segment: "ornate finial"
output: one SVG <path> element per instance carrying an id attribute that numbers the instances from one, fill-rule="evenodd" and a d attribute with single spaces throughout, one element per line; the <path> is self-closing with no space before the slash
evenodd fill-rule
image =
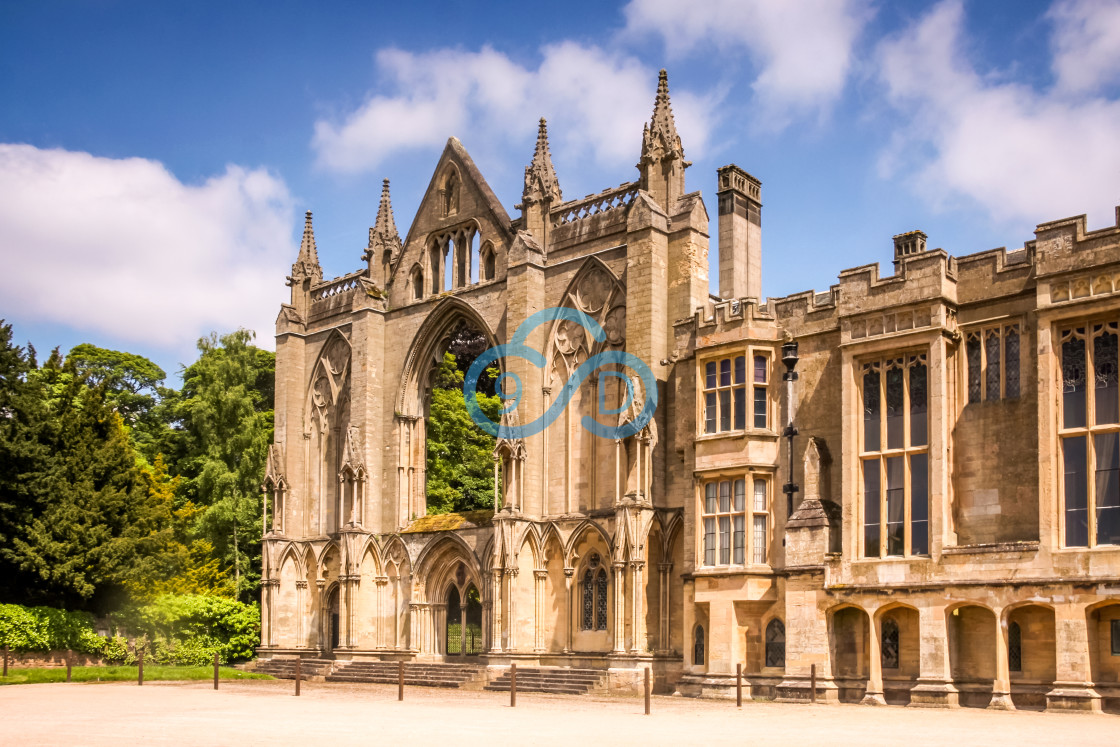
<path id="1" fill-rule="evenodd" d="M 291 280 L 295 281 L 310 278 L 317 282 L 322 280 L 322 270 L 319 262 L 312 221 L 312 213 L 309 209 L 305 215 L 305 223 L 301 245 L 296 262 L 292 267 Z"/>
<path id="2" fill-rule="evenodd" d="M 383 183 L 379 206 L 374 226 L 370 228 L 368 246 L 362 260 L 368 261 L 374 257 L 380 258 L 385 250 L 390 250 L 391 258 L 395 260 L 401 249 L 402 243 L 396 226 L 391 204 L 390 191 L 390 181 L 386 178 Z"/>
<path id="3" fill-rule="evenodd" d="M 676 128 L 671 106 L 666 69 L 659 71 L 659 79 L 653 114 L 648 127 L 648 132 L 644 131 L 643 139 L 642 160 L 657 160 L 678 158 L 683 160 L 684 156 L 682 144 Z"/>
<path id="4" fill-rule="evenodd" d="M 530 165 L 526 168 L 523 195 L 523 200 L 525 204 L 535 203 L 548 199 L 558 202 L 562 199 L 561 192 L 551 159 L 549 146 L 546 120 L 542 117 L 539 121 L 538 134 L 534 154 Z"/>

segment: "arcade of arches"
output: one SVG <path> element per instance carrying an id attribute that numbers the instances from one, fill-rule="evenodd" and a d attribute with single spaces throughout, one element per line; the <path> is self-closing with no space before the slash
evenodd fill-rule
<path id="1" fill-rule="evenodd" d="M 386 181 L 360 270 L 324 281 L 309 213 L 285 304 L 277 317 L 275 432 L 265 477 L 261 656 L 478 662 L 603 669 L 613 688 L 633 688 L 648 667 L 660 692 L 733 698 L 737 664 L 744 670 L 749 696 L 807 700 L 813 671 L 820 699 L 916 705 L 1115 710 L 1120 699 L 1120 225 L 1089 231 L 1083 217 L 1042 223 L 1024 249 L 959 256 L 928 248 L 921 230 L 896 235 L 893 275 L 869 265 L 843 271 L 829 290 L 761 300 L 761 182 L 734 164 L 716 173 L 713 226 L 701 192 L 686 190 L 684 154 L 663 71 L 645 131 L 632 133 L 639 162 L 633 180 L 588 196 L 564 200 L 541 120 L 516 216 L 511 218 L 458 139 L 449 139 L 409 228 L 400 238 Z M 468 328 L 481 349 L 521 339 L 535 354 L 499 358 L 503 405 L 491 411 L 505 429 L 458 451 L 438 449 L 432 399 L 446 354 Z M 650 367 L 657 410 L 637 428 L 648 384 L 613 362 L 576 381 L 597 355 L 624 351 Z M 580 312 L 585 324 L 567 318 L 523 328 L 538 311 L 557 307 Z M 709 295 L 709 235 L 718 235 L 718 298 Z M 597 436 L 590 425 L 633 426 L 617 439 Z M 552 410 L 556 416 L 538 429 L 519 429 Z M 463 410 L 448 416 L 477 437 Z"/>

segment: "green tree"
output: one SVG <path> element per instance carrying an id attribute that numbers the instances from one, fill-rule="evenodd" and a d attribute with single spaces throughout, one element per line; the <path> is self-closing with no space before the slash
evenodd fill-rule
<path id="1" fill-rule="evenodd" d="M 251 345 L 253 334 L 245 329 L 222 336 L 212 335 L 198 341 L 199 359 L 184 370 L 184 383 L 178 407 L 185 429 L 185 446 L 181 472 L 187 480 L 186 497 L 199 508 L 195 535 L 211 543 L 218 557 L 232 569 L 237 596 L 250 592 L 259 586 L 261 525 L 259 520 L 260 482 L 264 471 L 267 447 L 272 439 L 274 376 L 275 355 Z"/>
<path id="2" fill-rule="evenodd" d="M 159 555 L 169 536 L 167 511 L 152 501 L 122 421 L 106 399 L 104 386 L 88 386 L 72 362 L 64 361 L 56 350 L 40 369 L 28 371 L 28 380 L 42 386 L 49 418 L 40 440 L 47 445 L 49 456 L 38 463 L 36 499 L 29 516 L 6 553 L 25 572 L 37 577 L 37 594 L 68 608 L 92 607 L 103 608 L 117 597 L 126 585 L 142 573 L 145 558 Z"/>
<path id="3" fill-rule="evenodd" d="M 15 540 L 23 535 L 24 528 L 41 508 L 46 492 L 41 468 L 51 457 L 49 449 L 49 422 L 43 388 L 33 375 L 37 367 L 33 349 L 29 346 L 26 350 L 14 344 L 12 327 L 0 320 L 0 599 L 21 601 L 29 598 L 28 592 L 35 589 L 35 577 L 20 566 L 20 554 L 15 551 Z"/>
<path id="4" fill-rule="evenodd" d="M 453 352 L 446 352 L 438 370 L 430 401 L 427 435 L 426 477 L 428 513 L 445 513 L 494 508 L 493 460 L 494 438 L 480 429 L 470 417 L 463 395 L 464 371 L 470 364 L 460 364 Z M 480 384 L 478 395 L 479 408 L 492 420 L 497 421 L 502 405 L 500 397 L 484 394 L 486 387 Z M 492 367 L 483 375 L 490 389 L 497 374 L 497 367 Z"/>

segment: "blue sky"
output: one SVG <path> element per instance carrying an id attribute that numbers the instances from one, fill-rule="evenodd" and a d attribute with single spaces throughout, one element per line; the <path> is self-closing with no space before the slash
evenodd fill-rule
<path id="1" fill-rule="evenodd" d="M 282 281 L 296 254 L 304 209 L 313 209 L 319 252 L 328 278 L 358 269 L 384 177 L 391 179 L 396 220 L 405 232 L 447 137 L 460 138 L 512 216 L 540 116 L 549 118 L 553 158 L 566 199 L 635 179 L 643 123 L 651 113 L 658 69 L 668 68 L 672 100 L 690 169 L 688 187 L 703 192 L 714 219 L 715 168 L 734 161 L 763 182 L 763 291 L 768 297 L 827 287 L 844 268 L 890 260 L 892 234 L 922 228 L 933 246 L 960 255 L 1000 246 L 1021 247 L 1037 223 L 1087 212 L 1091 229 L 1113 225 L 1120 186 L 1120 0 L 881 2 L 864 0 L 570 2 L 543 6 L 521 3 L 268 3 L 6 2 L 0 5 L 0 255 L 4 268 L 0 314 L 40 350 L 86 342 L 146 354 L 174 375 L 200 335 L 247 326 L 270 348 L 272 320 L 288 293 Z"/>

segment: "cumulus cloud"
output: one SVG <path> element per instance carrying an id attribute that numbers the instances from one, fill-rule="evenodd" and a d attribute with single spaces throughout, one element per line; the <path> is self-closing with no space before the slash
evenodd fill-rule
<path id="1" fill-rule="evenodd" d="M 466 141 L 532 138 L 537 117 L 547 116 L 553 153 L 568 159 L 591 158 L 606 165 L 634 164 L 639 154 L 642 123 L 651 116 L 657 74 L 635 59 L 571 41 L 543 47 L 538 68 L 526 67 L 487 46 L 478 51 L 442 49 L 419 53 L 390 48 L 376 53 L 378 76 L 388 90 L 371 95 L 362 105 L 337 121 L 321 120 L 315 124 L 313 143 L 320 165 L 335 172 L 359 172 L 375 169 L 386 157 L 404 150 L 442 146 L 450 132 Z M 670 80 L 674 111 L 687 154 L 702 154 L 714 122 L 709 110 L 715 102 L 711 97 L 673 88 Z"/>
<path id="2" fill-rule="evenodd" d="M 286 264 L 292 261 L 292 201 L 284 182 L 266 171 L 229 166 L 225 172 L 196 185 L 183 184 L 159 162 L 139 158 L 113 159 L 64 150 L 47 150 L 20 144 L 0 144 L 0 246 L 4 255 L 3 314 L 53 322 L 170 350 L 183 349 L 211 330 L 227 331 L 244 326 L 257 332 L 258 344 L 270 345 Z"/>
<path id="3" fill-rule="evenodd" d="M 824 111 L 842 94 L 853 60 L 853 47 L 871 15 L 867 0 L 713 0 L 685 3 L 675 0 L 633 0 L 623 9 L 627 20 L 625 34 L 660 34 L 670 54 L 681 55 L 696 51 L 710 54 L 713 45 L 723 52 L 746 50 L 759 68 L 752 87 L 771 125 L 784 125 L 795 115 Z"/>
<path id="4" fill-rule="evenodd" d="M 889 174 L 906 173 L 906 181 L 934 201 L 962 197 L 976 202 L 997 220 L 1037 222 L 1088 212 L 1092 224 L 1111 224 L 1113 205 L 1120 201 L 1120 101 L 1099 97 L 1071 98 L 1058 88 L 1044 92 L 979 73 L 969 61 L 965 51 L 962 4 L 957 0 L 945 0 L 898 35 L 883 42 L 879 48 L 880 72 L 890 102 L 905 115 L 907 124 L 882 162 Z"/>
<path id="5" fill-rule="evenodd" d="M 1115 87 L 1120 80 L 1120 0 L 1058 0 L 1047 15 L 1054 23 L 1054 33 L 1052 38 L 1053 58 L 1052 66 L 1059 90 L 1074 93 L 1092 93 L 1108 85 Z"/>

